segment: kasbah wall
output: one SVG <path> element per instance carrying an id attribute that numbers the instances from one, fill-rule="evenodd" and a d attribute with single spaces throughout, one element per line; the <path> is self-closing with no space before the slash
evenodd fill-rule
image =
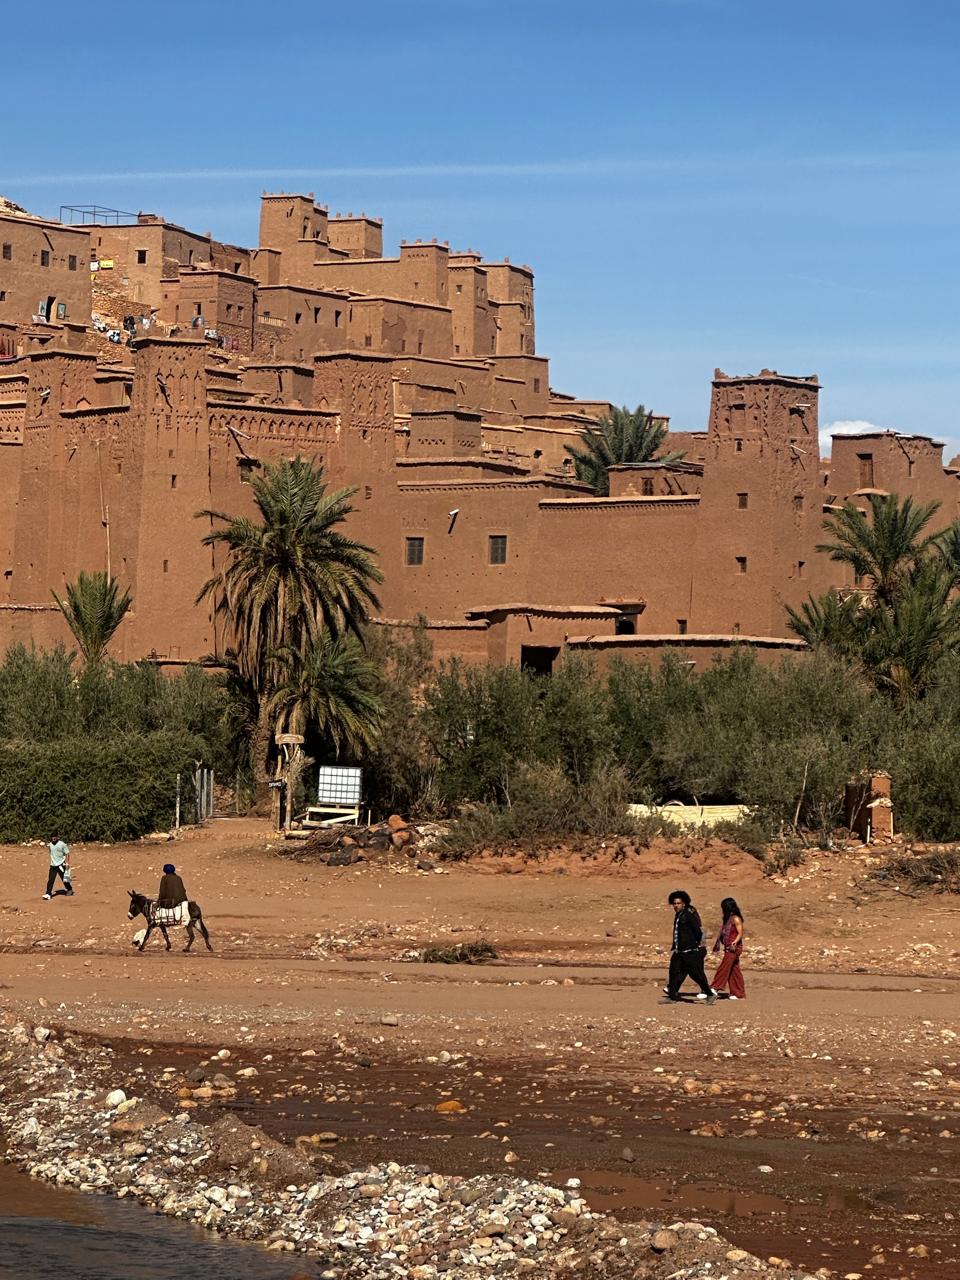
<path id="1" fill-rule="evenodd" d="M 772 660 L 801 646 L 785 628 L 784 607 L 831 586 L 853 586 L 815 548 L 825 510 L 879 491 L 939 500 L 943 524 L 958 516 L 958 472 L 931 438 L 888 433 L 834 438 L 831 459 L 819 457 L 817 377 L 714 374 L 706 431 L 671 432 L 665 449 L 683 449 L 683 461 L 614 468 L 608 497 L 598 497 L 574 479 L 565 447 L 610 407 L 551 390 L 548 361 L 536 353 L 532 270 L 432 241 L 401 245 L 395 257 L 384 256 L 382 223 L 366 214 L 332 215 L 309 195 L 263 194 L 258 247 L 231 246 L 149 215 L 82 209 L 73 225 L 42 220 L 0 199 L 0 651 L 16 639 L 46 645 L 69 638 L 51 594 L 83 569 L 108 568 L 131 590 L 135 605 L 113 642 L 114 655 L 174 667 L 226 649 L 221 620 L 195 598 L 215 567 L 198 511 L 253 512 L 250 480 L 272 461 L 300 456 L 322 463 L 330 484 L 356 486 L 350 533 L 376 548 L 384 574 L 381 622 L 406 627 L 425 617 L 436 655 L 549 669 L 564 650 L 655 659 L 672 650 L 699 667 L 739 643 Z"/>

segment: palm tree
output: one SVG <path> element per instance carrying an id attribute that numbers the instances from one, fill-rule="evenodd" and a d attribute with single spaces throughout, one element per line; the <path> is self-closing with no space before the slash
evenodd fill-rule
<path id="1" fill-rule="evenodd" d="M 930 558 L 916 569 L 889 606 L 879 605 L 869 611 L 872 616 L 871 632 L 864 649 L 865 662 L 879 687 L 888 689 L 903 702 L 922 698 L 936 678 L 945 657 L 960 651 L 960 600 L 953 593 L 953 578 L 938 559 Z"/>
<path id="2" fill-rule="evenodd" d="M 936 547 L 941 557 L 945 567 L 951 576 L 955 587 L 960 587 L 960 520 L 956 520 L 936 538 Z"/>
<path id="3" fill-rule="evenodd" d="M 914 570 L 937 540 L 937 535 L 924 535 L 924 530 L 939 507 L 939 503 L 916 504 L 909 496 L 901 502 L 896 495 L 871 494 L 869 498 L 871 509 L 870 518 L 852 502 L 847 501 L 840 510 L 826 517 L 823 522 L 824 531 L 834 536 L 832 541 L 818 545 L 817 550 L 852 568 L 858 583 L 863 579 L 870 579 L 874 598 L 881 604 L 891 604 Z"/>
<path id="4" fill-rule="evenodd" d="M 611 415 L 584 429 L 581 435 L 583 448 L 566 445 L 565 450 L 574 459 L 576 478 L 587 483 L 599 496 L 609 495 L 608 468 L 615 465 L 643 463 L 652 459 L 668 435 L 667 425 L 646 411 L 640 404 L 634 412 L 625 407 L 614 408 Z M 671 452 L 657 460 L 667 463 L 683 458 L 683 452 Z"/>
<path id="5" fill-rule="evenodd" d="M 288 647 L 278 654 L 282 672 L 280 682 L 270 698 L 270 712 L 275 717 L 278 732 L 290 732 L 320 739 L 340 757 L 355 756 L 375 743 L 383 713 L 377 693 L 379 670 L 375 663 L 366 657 L 361 643 L 353 636 L 334 636 L 324 630 L 318 634 L 303 652 Z"/>
<path id="6" fill-rule="evenodd" d="M 336 528 L 354 511 L 349 502 L 356 489 L 348 488 L 327 492 L 322 468 L 300 458 L 268 466 L 251 483 L 260 521 L 207 509 L 198 515 L 223 524 L 206 535 L 203 544 L 227 551 L 223 566 L 202 588 L 197 598 L 215 597 L 217 610 L 230 621 L 237 672 L 247 682 L 258 702 L 258 727 L 252 747 L 258 780 L 263 781 L 270 745 L 269 702 L 284 673 L 283 653 L 306 653 L 322 631 L 359 633 L 369 607 L 379 607 L 374 585 L 383 581 L 372 549 L 349 538 Z"/>
<path id="7" fill-rule="evenodd" d="M 876 685 L 903 701 L 922 698 L 943 668 L 943 658 L 960 652 L 960 599 L 956 594 L 960 564 L 960 526 L 956 523 L 937 535 L 924 532 L 939 504 L 916 505 L 911 498 L 872 494 L 870 518 L 850 502 L 824 520 L 824 528 L 835 539 L 817 548 L 835 561 L 850 566 L 859 579 L 870 579 L 869 595 L 842 601 L 835 591 L 805 602 L 798 611 L 787 608 L 789 628 L 814 647 L 823 646 L 849 660 L 855 660 Z"/>
<path id="8" fill-rule="evenodd" d="M 837 591 L 828 591 L 818 597 L 810 597 L 796 610 L 787 605 L 788 628 L 812 648 L 826 648 L 843 657 L 854 659 L 859 657 L 868 633 L 869 621 L 861 599 L 856 596 L 842 598 Z"/>
<path id="9" fill-rule="evenodd" d="M 121 593 L 118 580 L 103 571 L 96 571 L 89 575 L 81 570 L 76 581 L 67 584 L 65 600 L 52 593 L 78 645 L 86 666 L 91 667 L 100 663 L 107 647 L 131 606 L 132 598 L 128 589 Z"/>

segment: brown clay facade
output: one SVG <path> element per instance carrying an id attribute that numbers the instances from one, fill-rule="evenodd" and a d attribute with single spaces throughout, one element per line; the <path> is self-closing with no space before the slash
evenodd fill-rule
<path id="1" fill-rule="evenodd" d="M 356 486 L 350 533 L 375 546 L 385 575 L 380 622 L 406 627 L 425 617 L 437 656 L 525 664 L 546 671 L 564 651 L 651 659 L 673 651 L 699 667 L 739 643 L 772 660 L 801 646 L 785 632 L 784 608 L 832 585 L 849 585 L 815 549 L 825 509 L 880 491 L 938 499 L 943 524 L 958 515 L 958 475 L 935 440 L 889 433 L 835 438 L 832 459 L 819 458 L 817 379 L 765 371 L 746 377 L 714 375 L 706 431 L 670 433 L 667 448 L 684 450 L 683 461 L 613 468 L 609 497 L 597 497 L 576 481 L 565 448 L 610 407 L 552 391 L 547 360 L 536 353 L 532 271 L 431 242 L 401 245 L 396 257 L 384 256 L 382 223 L 365 215 L 332 216 L 309 195 L 264 194 L 258 248 L 235 248 L 143 213 L 129 224 L 70 227 L 22 215 L 0 218 L 0 241 L 11 246 L 0 265 L 0 642 L 66 640 L 65 627 L 50 594 L 83 569 L 109 568 L 132 592 L 135 604 L 113 643 L 116 656 L 179 664 L 224 650 L 228 641 L 208 606 L 194 603 L 214 564 L 198 510 L 251 511 L 250 480 L 271 461 L 302 456 L 322 462 L 331 484 Z M 88 324 L 107 281 L 147 323 L 108 351 Z M 36 320 L 40 296 L 64 301 L 64 316 Z"/>

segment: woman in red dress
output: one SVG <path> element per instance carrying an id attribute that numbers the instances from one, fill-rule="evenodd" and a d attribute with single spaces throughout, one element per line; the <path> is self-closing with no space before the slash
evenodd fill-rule
<path id="1" fill-rule="evenodd" d="M 712 987 L 720 993 L 729 983 L 729 998 L 740 1000 L 745 999 L 745 987 L 740 965 L 744 936 L 744 923 L 742 913 L 736 901 L 732 898 L 725 898 L 720 905 L 723 915 L 723 924 L 713 948 L 714 952 L 723 952 L 722 957 L 713 977 Z"/>

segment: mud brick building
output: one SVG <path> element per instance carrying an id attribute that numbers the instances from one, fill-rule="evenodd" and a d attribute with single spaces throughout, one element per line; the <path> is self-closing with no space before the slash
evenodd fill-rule
<path id="1" fill-rule="evenodd" d="M 40 219 L 0 202 L 0 647 L 19 639 L 48 645 L 67 636 L 51 594 L 83 569 L 109 568 L 133 593 L 134 607 L 113 643 L 116 655 L 178 665 L 224 649 L 221 621 L 195 597 L 213 567 L 199 510 L 250 511 L 250 480 L 268 462 L 302 455 L 322 462 L 331 484 L 357 487 L 351 533 L 376 547 L 384 573 L 382 622 L 406 627 L 425 617 L 436 653 L 549 669 L 564 651 L 652 658 L 674 650 L 698 665 L 740 643 L 772 658 L 801 646 L 785 630 L 784 607 L 844 580 L 815 549 L 825 509 L 881 491 L 939 499 L 943 523 L 957 516 L 958 470 L 943 464 L 940 442 L 889 432 L 834 439 L 831 459 L 819 457 L 817 377 L 714 374 L 705 431 L 670 433 L 667 449 L 684 451 L 683 460 L 613 468 L 609 496 L 599 497 L 575 480 L 565 448 L 610 407 L 551 390 L 548 360 L 535 351 L 534 277 L 530 268 L 423 240 L 385 255 L 382 222 L 365 214 L 332 215 L 310 195 L 264 193 L 257 248 L 232 246 L 149 215 L 84 211 L 74 226 Z"/>

